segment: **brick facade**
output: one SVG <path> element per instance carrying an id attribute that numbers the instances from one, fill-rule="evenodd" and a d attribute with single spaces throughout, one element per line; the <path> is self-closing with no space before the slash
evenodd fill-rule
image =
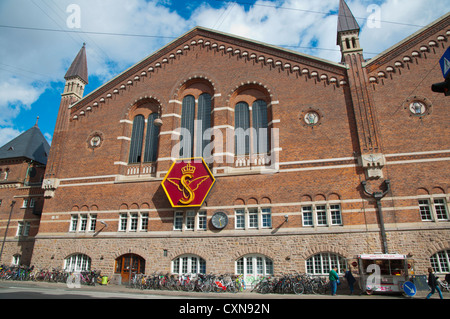
<path id="1" fill-rule="evenodd" d="M 31 263 L 44 267 L 63 267 L 65 259 L 74 254 L 83 254 L 91 258 L 91 268 L 112 274 L 118 257 L 131 253 L 145 259 L 145 273 L 172 271 L 173 261 L 182 255 L 196 256 L 205 260 L 207 272 L 235 273 L 237 259 L 253 254 L 270 258 L 275 274 L 291 271 L 306 271 L 306 260 L 316 254 L 329 253 L 353 261 L 357 254 L 384 251 L 376 201 L 365 193 L 361 182 L 366 181 L 369 192 L 386 190 L 386 180 L 390 180 L 390 189 L 381 202 L 388 251 L 412 255 L 417 273 L 425 273 L 433 254 L 450 249 L 448 144 L 449 140 L 448 101 L 444 96 L 431 92 L 431 84 L 442 80 L 437 62 L 448 45 L 450 16 L 446 16 L 371 60 L 365 62 L 360 51 L 343 54 L 343 63 L 336 63 L 202 28 L 195 28 L 119 75 L 82 99 L 69 89 L 63 94 L 47 170 L 46 201 Z M 217 180 L 202 207 L 195 210 L 194 230 L 186 229 L 189 209 L 172 209 L 160 183 L 178 154 L 183 98 L 192 94 L 197 101 L 203 92 L 212 96 L 211 126 L 215 129 L 213 159 L 210 168 Z M 235 156 L 234 137 L 236 103 L 245 101 L 250 107 L 256 99 L 266 102 L 271 151 L 264 157 L 250 158 Z M 134 118 L 141 113 L 145 118 L 156 112 L 161 118 L 157 162 L 130 164 L 128 159 Z M 431 209 L 435 198 L 443 201 L 447 217 L 425 222 L 420 214 L 419 199 L 429 200 Z M 72 217 L 94 219 L 95 230 L 70 230 Z M 220 210 L 228 215 L 229 224 L 219 231 L 211 223 L 211 216 Z M 148 216 L 148 227 L 130 231 L 133 215 L 137 213 L 139 226 Z M 421 102 L 425 112 L 414 114 L 409 106 L 415 101 Z M 176 212 L 182 212 L 183 223 L 180 231 L 175 227 Z M 200 212 L 206 212 L 206 229 L 199 229 Z M 308 226 L 304 207 L 311 207 L 313 222 Z M 304 118 L 311 112 L 318 117 L 317 123 L 307 123 Z M 249 217 L 255 208 L 259 223 L 250 226 Z M 243 209 L 247 224 L 241 229 L 237 222 Z M 270 225 L 262 222 L 265 209 L 270 209 Z M 121 231 L 121 213 L 128 219 L 127 230 Z M 320 225 L 317 218 L 323 208 L 328 219 Z M 340 213 L 340 220 L 334 219 L 333 209 Z M 98 137 L 99 144 L 95 146 L 92 137 Z"/>

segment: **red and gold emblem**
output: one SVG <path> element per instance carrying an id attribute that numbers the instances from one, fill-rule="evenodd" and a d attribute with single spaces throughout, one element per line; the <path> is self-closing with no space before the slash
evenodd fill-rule
<path id="1" fill-rule="evenodd" d="M 189 159 L 180 159 L 174 162 L 162 182 L 162 186 L 168 198 L 171 203 L 172 207 L 197 207 L 202 205 L 213 185 L 215 181 L 215 179 L 208 167 L 202 158 L 191 158 Z"/>

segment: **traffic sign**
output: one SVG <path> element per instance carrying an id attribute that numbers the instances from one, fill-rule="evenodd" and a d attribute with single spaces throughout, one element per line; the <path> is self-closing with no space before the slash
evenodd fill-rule
<path id="1" fill-rule="evenodd" d="M 449 46 L 441 58 L 439 62 L 440 62 L 440 64 L 442 72 L 444 78 L 447 78 L 450 74 L 450 48 Z"/>
<path id="2" fill-rule="evenodd" d="M 417 290 L 413 282 L 407 281 L 403 284 L 403 289 L 406 295 L 410 296 L 411 297 L 415 295 L 417 291 Z"/>

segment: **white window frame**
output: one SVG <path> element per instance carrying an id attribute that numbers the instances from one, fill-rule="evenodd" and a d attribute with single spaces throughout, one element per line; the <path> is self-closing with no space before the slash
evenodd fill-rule
<path id="1" fill-rule="evenodd" d="M 336 266 L 338 270 L 337 271 L 338 274 L 342 274 L 344 269 L 347 267 L 347 262 L 345 258 L 335 253 L 323 252 L 324 253 L 319 253 L 312 256 L 305 260 L 305 269 L 308 274 L 317 275 L 327 275 L 333 266 Z"/>
<path id="2" fill-rule="evenodd" d="M 64 259 L 64 270 L 68 272 L 75 272 L 86 271 L 90 270 L 92 259 L 88 256 L 84 254 L 73 254 Z"/>
<path id="3" fill-rule="evenodd" d="M 31 228 L 31 223 L 28 221 L 19 221 L 18 224 L 16 236 L 19 237 L 25 237 L 29 236 L 30 226 Z"/>
<path id="4" fill-rule="evenodd" d="M 81 213 L 72 214 L 71 217 L 69 228 L 69 232 L 74 233 L 79 233 L 94 232 L 95 230 L 97 216 L 96 214 L 84 213 L 85 212 Z"/>
<path id="5" fill-rule="evenodd" d="M 318 227 L 343 226 L 342 207 L 340 203 L 332 202 L 321 202 L 317 203 L 313 203 L 304 205 L 301 206 L 302 220 L 302 227 Z"/>
<path id="6" fill-rule="evenodd" d="M 171 261 L 171 273 L 180 275 L 191 274 L 206 273 L 206 260 L 201 257 L 197 255 L 190 254 L 186 254 L 177 257 Z"/>
<path id="7" fill-rule="evenodd" d="M 272 276 L 274 273 L 274 267 L 273 260 L 265 255 L 257 254 L 249 254 L 241 257 L 235 261 L 235 273 L 238 275 L 243 275 L 246 283 L 252 284 L 256 284 L 258 280 L 266 276 Z"/>
<path id="8" fill-rule="evenodd" d="M 235 219 L 235 229 L 239 230 L 258 229 L 272 229 L 272 211 L 271 207 L 262 207 L 250 206 L 252 207 L 238 208 L 234 209 Z"/>
<path id="9" fill-rule="evenodd" d="M 202 210 L 198 211 L 192 210 L 185 211 L 175 211 L 174 214 L 173 231 L 203 231 L 207 230 L 207 215 L 206 211 Z"/>
<path id="10" fill-rule="evenodd" d="M 149 223 L 149 216 L 148 212 L 131 211 L 129 212 L 121 212 L 119 215 L 118 232 L 147 232 Z"/>
<path id="11" fill-rule="evenodd" d="M 449 215 L 449 211 L 448 204 L 447 200 L 445 196 L 437 195 L 433 195 L 428 197 L 418 198 L 419 213 L 420 215 L 421 221 L 426 222 L 444 222 L 450 220 Z"/>

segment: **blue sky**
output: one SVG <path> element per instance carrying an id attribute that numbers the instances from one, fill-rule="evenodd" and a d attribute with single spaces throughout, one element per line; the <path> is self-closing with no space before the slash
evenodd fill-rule
<path id="1" fill-rule="evenodd" d="M 94 90 L 118 74 L 197 25 L 276 45 L 336 62 L 340 60 L 339 49 L 336 45 L 336 28 L 339 0 L 280 0 L 276 1 L 246 0 L 232 2 L 223 0 L 206 1 L 200 0 L 185 1 L 173 0 L 0 0 L 0 99 L 0 147 L 34 125 L 39 115 L 39 128 L 50 142 L 52 137 L 64 84 L 64 75 L 82 45 L 86 42 L 89 77 L 89 83 L 86 87 L 85 95 Z M 360 37 L 365 57 L 370 58 L 390 47 L 448 12 L 450 0 L 346 0 L 361 27 Z"/>

